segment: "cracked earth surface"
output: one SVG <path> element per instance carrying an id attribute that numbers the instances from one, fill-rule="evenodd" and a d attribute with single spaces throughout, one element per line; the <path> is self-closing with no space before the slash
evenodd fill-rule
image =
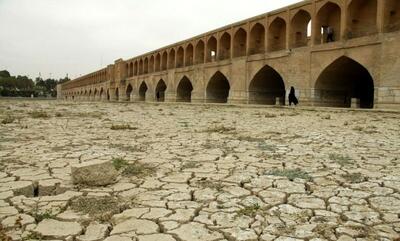
<path id="1" fill-rule="evenodd" d="M 80 103 L 48 101 L 1 100 L 0 105 L 0 121 L 11 116 L 15 119 L 12 123 L 0 124 L 0 240 L 70 240 L 87 241 L 91 240 L 124 241 L 186 240 L 190 241 L 235 240 L 258 241 L 383 240 L 400 240 L 400 129 L 398 112 L 354 111 L 333 109 L 249 108 L 207 105 L 111 103 Z M 71 165 L 96 160 L 111 160 L 119 157 L 129 163 L 145 164 L 155 170 L 144 175 L 119 175 L 116 183 L 103 187 L 76 186 L 71 183 Z M 90 199 L 101 214 L 94 215 L 73 209 L 74 203 L 81 203 Z M 100 200 L 113 200 L 110 207 L 96 206 Z M 48 116 L 34 118 L 32 111 L 45 111 Z M 131 129 L 111 130 L 112 125 L 129 125 Z"/>

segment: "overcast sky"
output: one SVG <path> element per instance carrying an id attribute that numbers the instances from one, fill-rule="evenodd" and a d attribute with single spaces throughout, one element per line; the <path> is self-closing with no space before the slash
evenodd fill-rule
<path id="1" fill-rule="evenodd" d="M 42 78 L 52 77 L 56 78 L 65 77 L 68 72 L 70 78 L 75 78 L 101 68 L 112 63 L 119 58 L 127 59 L 226 25 L 238 21 L 282 7 L 300 1 L 297 0 L 156 0 L 0 0 L 0 69 L 8 69 L 12 75 L 27 75 L 32 78 L 38 77 L 40 71 Z"/>

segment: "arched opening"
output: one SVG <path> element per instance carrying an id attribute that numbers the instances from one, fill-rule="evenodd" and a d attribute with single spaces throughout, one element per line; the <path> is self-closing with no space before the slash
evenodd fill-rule
<path id="1" fill-rule="evenodd" d="M 115 98 L 117 102 L 119 99 L 119 90 L 120 89 L 116 88 L 115 93 Z"/>
<path id="2" fill-rule="evenodd" d="M 133 72 L 133 75 L 137 76 L 138 74 L 138 63 L 139 62 L 135 61 Z"/>
<path id="3" fill-rule="evenodd" d="M 156 101 L 160 102 L 164 102 L 165 100 L 165 92 L 167 88 L 166 84 L 165 84 L 164 80 L 160 79 L 156 87 L 155 93 L 156 95 Z"/>
<path id="4" fill-rule="evenodd" d="M 252 54 L 256 54 L 263 53 L 265 50 L 265 29 L 263 25 L 259 23 L 258 23 L 254 25 L 250 32 L 250 40 L 249 53 Z"/>
<path id="5" fill-rule="evenodd" d="M 148 58 L 145 58 L 144 63 L 144 68 L 143 72 L 144 74 L 148 74 L 148 70 L 149 66 L 148 63 Z"/>
<path id="6" fill-rule="evenodd" d="M 155 62 L 155 72 L 159 72 L 160 71 L 161 63 L 161 57 L 159 53 L 156 55 Z"/>
<path id="7" fill-rule="evenodd" d="M 292 18 L 291 25 L 291 48 L 301 47 L 309 45 L 308 44 L 310 39 L 308 33 L 308 26 L 309 28 L 311 21 L 311 17 L 310 15 L 307 11 L 301 10 Z"/>
<path id="8" fill-rule="evenodd" d="M 176 67 L 179 68 L 183 67 L 184 61 L 184 51 L 182 47 L 179 47 L 177 51 L 177 54 Z"/>
<path id="9" fill-rule="evenodd" d="M 205 46 L 203 41 L 202 40 L 198 41 L 198 42 L 196 46 L 195 53 L 195 64 L 200 64 L 204 63 L 205 51 Z"/>
<path id="10" fill-rule="evenodd" d="M 109 101 L 110 100 L 110 96 L 109 89 L 107 89 L 107 100 Z"/>
<path id="11" fill-rule="evenodd" d="M 285 85 L 283 79 L 279 73 L 274 69 L 267 65 L 260 69 L 251 81 L 249 87 L 249 103 L 254 104 L 275 105 L 276 103 L 285 104 Z"/>
<path id="12" fill-rule="evenodd" d="M 167 52 L 164 52 L 162 56 L 162 60 L 161 65 L 162 63 L 161 70 L 163 71 L 167 70 L 168 56 Z"/>
<path id="13" fill-rule="evenodd" d="M 226 103 L 228 99 L 230 89 L 230 85 L 228 80 L 222 73 L 218 71 L 213 76 L 210 80 L 207 86 L 206 91 L 206 102 L 209 103 Z"/>
<path id="14" fill-rule="evenodd" d="M 149 73 L 153 73 L 154 71 L 154 56 L 151 56 L 149 66 Z"/>
<path id="15" fill-rule="evenodd" d="M 94 99 L 96 101 L 98 98 L 98 93 L 97 89 L 95 89 L 93 97 L 93 101 Z"/>
<path id="16" fill-rule="evenodd" d="M 175 67 L 175 51 L 176 50 L 172 49 L 171 50 L 169 53 L 169 58 L 168 62 L 169 60 L 168 67 L 170 69 L 174 69 Z"/>
<path id="17" fill-rule="evenodd" d="M 336 107 L 350 107 L 352 99 L 357 99 L 361 108 L 373 108 L 374 102 L 374 81 L 367 69 L 357 62 L 347 57 L 341 57 L 325 68 L 318 78 L 315 85 L 316 100 L 318 105 Z"/>
<path id="18" fill-rule="evenodd" d="M 315 40 L 314 44 L 320 44 L 328 42 L 328 38 L 327 27 L 331 28 L 333 34 L 331 42 L 340 41 L 341 25 L 341 11 L 340 7 L 336 4 L 331 2 L 327 2 L 323 7 L 321 7 L 317 14 L 314 32 L 315 36 Z"/>
<path id="19" fill-rule="evenodd" d="M 191 94 L 193 90 L 193 87 L 190 80 L 185 76 L 184 76 L 179 83 L 177 89 L 177 101 L 180 102 L 191 102 Z"/>
<path id="20" fill-rule="evenodd" d="M 221 60 L 228 59 L 232 56 L 230 56 L 231 48 L 231 36 L 226 32 L 225 32 L 220 39 L 220 43 L 219 58 Z"/>
<path id="21" fill-rule="evenodd" d="M 270 24 L 269 30 L 268 47 L 268 51 L 277 51 L 281 50 L 286 49 L 286 22 L 282 18 L 278 17 Z"/>
<path id="22" fill-rule="evenodd" d="M 133 67 L 133 63 L 132 62 L 128 65 L 130 66 L 129 69 L 129 77 L 132 77 L 134 74 L 133 70 L 134 72 Z"/>
<path id="23" fill-rule="evenodd" d="M 350 4 L 348 9 L 347 30 L 348 38 L 354 38 L 373 34 L 377 32 L 377 0 L 353 0 Z"/>
<path id="24" fill-rule="evenodd" d="M 189 66 L 193 65 L 193 53 L 194 55 L 193 45 L 191 44 L 189 44 L 186 48 L 185 62 L 185 66 Z"/>
<path id="25" fill-rule="evenodd" d="M 103 88 L 101 88 L 100 93 L 100 100 L 103 100 L 104 91 Z"/>
<path id="26" fill-rule="evenodd" d="M 398 0 L 386 0 L 385 4 L 384 17 L 384 28 L 385 32 L 389 32 L 396 31 L 400 30 L 400 1 Z"/>
<path id="27" fill-rule="evenodd" d="M 146 97 L 146 93 L 148 89 L 148 88 L 145 82 L 143 81 L 140 86 L 139 89 L 139 101 L 145 101 Z"/>
<path id="28" fill-rule="evenodd" d="M 131 96 L 133 89 L 130 83 L 127 87 L 126 92 L 126 100 L 129 101 L 131 100 Z"/>
<path id="29" fill-rule="evenodd" d="M 139 75 L 142 75 L 143 73 L 143 62 L 142 58 L 139 62 Z"/>
<path id="30" fill-rule="evenodd" d="M 210 37 L 207 43 L 207 50 L 206 61 L 209 62 L 214 62 L 216 60 L 217 46 L 217 41 L 215 37 Z"/>
<path id="31" fill-rule="evenodd" d="M 243 29 L 241 28 L 235 33 L 233 41 L 233 57 L 239 57 L 244 56 L 246 55 L 247 35 L 246 31 Z"/>

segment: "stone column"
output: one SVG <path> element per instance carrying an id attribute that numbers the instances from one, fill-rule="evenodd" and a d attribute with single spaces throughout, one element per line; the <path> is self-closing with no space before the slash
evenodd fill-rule
<path id="1" fill-rule="evenodd" d="M 248 92 L 246 91 L 238 91 L 230 90 L 228 98 L 228 103 L 231 104 L 246 104 L 248 101 Z"/>
<path id="2" fill-rule="evenodd" d="M 192 91 L 191 96 L 191 102 L 194 103 L 205 103 L 205 92 L 200 92 L 202 91 L 196 92 Z"/>
<path id="3" fill-rule="evenodd" d="M 176 102 L 177 100 L 176 95 L 177 97 L 177 93 L 172 91 L 168 91 L 170 92 L 165 92 L 165 102 Z"/>

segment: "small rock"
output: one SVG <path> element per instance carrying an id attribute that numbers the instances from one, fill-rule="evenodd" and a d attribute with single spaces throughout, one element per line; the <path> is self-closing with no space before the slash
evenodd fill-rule
<path id="1" fill-rule="evenodd" d="M 92 186 L 103 186 L 108 185 L 114 183 L 117 177 L 118 173 L 110 161 L 96 160 L 74 165 L 71 166 L 71 171 L 72 179 L 74 184 L 82 184 Z"/>

